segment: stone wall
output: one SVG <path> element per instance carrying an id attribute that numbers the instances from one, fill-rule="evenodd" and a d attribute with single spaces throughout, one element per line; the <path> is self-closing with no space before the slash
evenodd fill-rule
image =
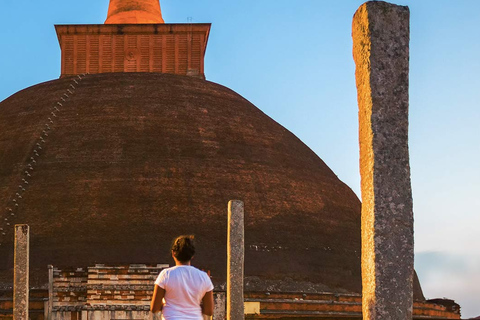
<path id="1" fill-rule="evenodd" d="M 146 319 L 151 317 L 149 310 L 150 302 L 153 291 L 153 284 L 160 271 L 169 266 L 165 264 L 159 264 L 155 266 L 149 266 L 141 264 L 132 264 L 128 266 L 118 266 L 112 267 L 98 264 L 93 267 L 60 270 L 55 267 L 49 281 L 53 292 L 50 292 L 51 300 L 51 315 L 48 319 L 55 320 L 102 319 Z"/>
<path id="2" fill-rule="evenodd" d="M 340 319 L 345 320 L 354 319 L 358 320 L 362 319 L 362 298 L 361 294 L 333 293 L 328 292 L 312 294 L 310 293 L 298 293 L 248 292 L 244 294 L 246 304 L 258 303 L 257 312 L 253 313 L 246 313 L 245 319 L 279 319 L 300 317 L 303 319 L 316 319 L 331 320 Z M 428 319 L 432 320 L 449 319 L 460 319 L 459 308 L 455 311 L 450 310 L 445 306 L 437 304 L 425 302 L 414 302 L 413 319 Z"/>
<path id="3" fill-rule="evenodd" d="M 137 265 L 110 267 L 103 265 L 97 265 L 88 268 L 50 269 L 50 292 L 44 289 L 30 289 L 29 313 L 31 320 L 138 320 L 142 319 L 155 320 L 149 310 L 154 281 L 159 272 L 169 265 Z M 360 294 L 334 293 L 249 292 L 245 292 L 245 319 L 280 319 L 291 318 L 334 320 L 362 319 L 362 300 Z M 438 303 L 416 301 L 414 304 L 413 319 L 427 319 L 431 320 L 450 319 L 460 319 L 459 308 L 453 309 Z M 11 288 L 0 290 L 0 320 L 13 320 L 13 293 Z M 224 320 L 226 316 L 226 291 L 214 291 L 215 306 L 213 320 Z"/>
<path id="4" fill-rule="evenodd" d="M 50 279 L 51 314 L 47 309 L 47 320 L 70 320 L 91 319 L 98 320 L 155 319 L 154 315 L 149 312 L 155 279 L 163 268 L 167 268 L 168 264 L 158 264 L 154 266 L 149 266 L 142 264 L 132 264 L 128 266 L 106 266 L 102 264 L 98 264 L 93 267 L 83 268 L 61 269 L 53 268 Z M 225 292 L 217 292 L 214 294 L 215 304 L 214 319 L 225 319 Z"/>

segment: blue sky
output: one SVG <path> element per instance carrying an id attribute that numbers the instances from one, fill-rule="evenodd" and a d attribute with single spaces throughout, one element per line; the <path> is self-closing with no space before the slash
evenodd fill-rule
<path id="1" fill-rule="evenodd" d="M 480 0 L 405 0 L 394 3 L 409 6 L 411 11 L 410 76 L 410 149 L 415 218 L 416 266 L 426 298 L 449 297 L 461 303 L 464 317 L 480 316 L 480 239 L 478 231 L 480 224 L 480 124 L 480 42 L 478 38 L 480 27 Z M 358 144 L 358 121 L 351 34 L 352 15 L 364 1 L 350 0 L 332 1 L 310 0 L 245 0 L 239 1 L 199 0 L 160 0 L 166 23 L 186 22 L 189 17 L 195 22 L 212 22 L 212 28 L 206 56 L 206 75 L 208 80 L 222 84 L 235 90 L 296 135 L 314 151 L 359 195 Z M 104 23 L 109 0 L 15 0 L 2 3 L 0 14 L 0 101 L 22 88 L 59 77 L 60 71 L 60 52 L 53 24 Z"/>

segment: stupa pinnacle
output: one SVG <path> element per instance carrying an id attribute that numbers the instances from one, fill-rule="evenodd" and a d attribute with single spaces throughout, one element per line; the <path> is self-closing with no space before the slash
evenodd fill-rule
<path id="1" fill-rule="evenodd" d="M 148 24 L 153 23 L 155 24 L 164 23 L 161 12 L 159 0 L 110 0 L 108 15 L 105 24 Z"/>

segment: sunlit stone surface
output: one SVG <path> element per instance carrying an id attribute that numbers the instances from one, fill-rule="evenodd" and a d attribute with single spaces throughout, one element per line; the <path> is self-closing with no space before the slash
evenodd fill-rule
<path id="1" fill-rule="evenodd" d="M 413 304 L 413 215 L 411 189 L 408 146 L 408 85 L 409 63 L 409 7 L 392 5 L 385 2 L 367 2 L 358 9 L 353 20 L 353 53 L 356 64 L 356 74 L 359 109 L 361 186 L 362 194 L 362 261 L 363 315 L 364 319 L 411 319 Z"/>
<path id="2" fill-rule="evenodd" d="M 228 223 L 227 276 L 227 320 L 240 320 L 244 319 L 244 296 L 243 292 L 244 276 L 244 203 L 239 200 L 231 200 L 228 204 Z"/>
<path id="3" fill-rule="evenodd" d="M 25 320 L 29 319 L 29 226 L 24 224 L 15 226 L 15 245 L 14 268 L 14 320 Z"/>

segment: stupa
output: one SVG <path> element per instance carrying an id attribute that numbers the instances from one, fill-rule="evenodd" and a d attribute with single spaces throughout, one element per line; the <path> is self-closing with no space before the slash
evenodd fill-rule
<path id="1" fill-rule="evenodd" d="M 139 298 L 108 297 L 101 303 L 100 285 L 117 285 L 118 278 L 134 269 L 149 272 L 148 265 L 170 262 L 169 243 L 178 234 L 195 234 L 199 245 L 194 265 L 210 271 L 219 297 L 224 289 L 226 272 L 227 201 L 240 198 L 246 203 L 246 285 L 246 301 L 258 307 L 249 317 L 304 317 L 330 319 L 341 317 L 356 319 L 361 316 L 360 225 L 360 202 L 352 190 L 342 182 L 323 161 L 294 135 L 238 94 L 223 86 L 205 80 L 204 58 L 211 24 L 164 24 L 158 0 L 111 0 L 105 25 L 56 25 L 62 55 L 60 79 L 39 84 L 18 92 L 0 103 L 0 151 L 0 200 L 1 216 L 0 261 L 1 313 L 9 314 L 12 283 L 13 251 L 13 224 L 27 223 L 31 231 L 31 284 L 38 292 L 32 297 L 39 300 L 31 319 L 53 318 L 52 309 L 59 319 L 82 317 L 122 299 L 143 309 L 148 293 Z M 416 315 L 431 319 L 458 318 L 458 312 L 425 303 L 420 284 L 415 280 Z M 59 290 L 51 282 L 64 283 Z M 92 274 L 97 282 L 89 287 Z"/>

